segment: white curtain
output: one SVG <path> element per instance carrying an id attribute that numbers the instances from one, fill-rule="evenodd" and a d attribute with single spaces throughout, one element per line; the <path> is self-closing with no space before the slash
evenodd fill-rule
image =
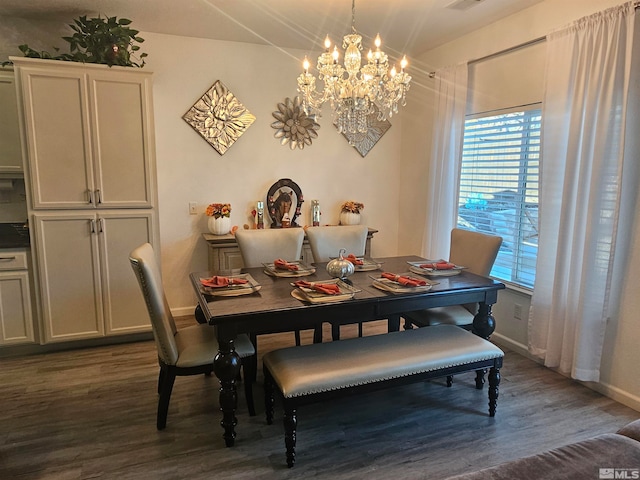
<path id="1" fill-rule="evenodd" d="M 631 63 L 635 8 L 630 2 L 582 19 L 567 27 L 551 33 L 547 38 L 547 55 L 542 132 L 539 244 L 534 291 L 529 319 L 529 351 L 543 360 L 545 364 L 582 381 L 598 381 L 604 333 L 608 317 L 616 306 L 609 303 L 615 251 L 616 237 L 630 235 L 631 222 L 619 222 L 620 196 L 635 194 L 621 190 L 624 152 L 624 134 Z"/>
<path id="2" fill-rule="evenodd" d="M 457 220 L 458 184 L 464 129 L 464 122 L 467 99 L 467 84 L 468 72 L 467 63 L 443 68 L 435 72 L 436 93 L 432 147 L 427 184 L 428 205 L 423 249 L 423 255 L 431 259 L 448 258 L 451 229 L 455 227 Z"/>

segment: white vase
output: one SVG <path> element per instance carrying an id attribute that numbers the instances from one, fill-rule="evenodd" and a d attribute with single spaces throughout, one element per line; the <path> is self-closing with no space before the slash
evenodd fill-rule
<path id="1" fill-rule="evenodd" d="M 229 233 L 231 229 L 231 222 L 229 217 L 221 217 L 217 218 L 213 217 L 208 217 L 208 228 L 211 233 L 215 235 L 224 235 Z"/>
<path id="2" fill-rule="evenodd" d="M 356 225 L 360 224 L 361 217 L 360 213 L 354 213 L 350 212 L 342 211 L 339 217 L 341 225 Z"/>

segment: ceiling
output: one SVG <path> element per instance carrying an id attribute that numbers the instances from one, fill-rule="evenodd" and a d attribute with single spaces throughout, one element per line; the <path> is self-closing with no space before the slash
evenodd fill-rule
<path id="1" fill-rule="evenodd" d="M 133 20 L 132 27 L 141 31 L 270 45 L 316 51 L 321 50 L 324 37 L 328 32 L 334 41 L 349 32 L 351 23 L 351 2 L 347 0 L 27 0 L 0 0 L 0 16 L 17 17 L 39 23 L 59 22 L 63 31 L 73 18 L 83 15 L 115 16 Z M 413 56 L 538 3 L 544 0 L 359 0 L 356 4 L 355 26 L 364 39 L 364 47 L 368 50 L 372 39 L 379 32 L 384 43 L 382 48 L 393 56 L 401 52 Z"/>

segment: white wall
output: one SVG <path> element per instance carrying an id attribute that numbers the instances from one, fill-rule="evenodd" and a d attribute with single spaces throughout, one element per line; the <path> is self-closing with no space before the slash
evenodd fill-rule
<path id="1" fill-rule="evenodd" d="M 427 70 L 480 58 L 543 36 L 549 32 L 579 18 L 625 2 L 619 0 L 547 0 L 526 10 L 427 52 L 416 61 Z M 620 313 L 609 322 L 604 348 L 600 382 L 590 386 L 640 411 L 640 377 L 637 373 L 637 367 L 640 363 L 640 324 L 637 320 L 637 313 L 640 309 L 640 300 L 637 294 L 637 286 L 640 282 L 640 202 L 633 211 L 636 218 L 626 218 L 636 225 L 634 238 L 630 240 L 631 255 L 628 259 L 626 271 L 622 286 Z M 411 191 L 420 191 L 425 182 L 425 174 L 429 159 L 433 119 L 428 87 L 424 87 L 425 99 L 409 106 L 408 115 L 403 116 L 403 172 L 401 176 L 401 188 Z M 500 292 L 498 304 L 494 308 L 497 325 L 495 338 L 526 355 L 527 334 L 526 313 L 521 321 L 513 318 L 515 304 L 521 305 L 527 313 L 531 297 L 525 293 L 512 290 Z M 426 202 L 426 191 L 419 205 L 414 205 L 402 218 L 399 251 L 417 251 L 421 244 L 417 242 L 418 235 L 409 236 L 406 231 L 423 232 L 425 220 L 421 205 Z M 634 88 L 636 99 L 640 88 L 636 84 Z"/>
<path id="2" fill-rule="evenodd" d="M 322 211 L 322 223 L 337 224 L 340 203 L 350 199 L 364 202 L 363 222 L 379 231 L 372 243 L 372 253 L 377 256 L 394 255 L 397 251 L 400 146 L 401 136 L 399 122 L 394 118 L 390 129 L 363 159 L 332 126 L 330 112 L 325 109 L 318 138 L 302 150 L 281 146 L 271 125 L 277 104 L 296 95 L 296 78 L 301 70 L 302 52 L 288 52 L 272 47 L 145 33 L 144 51 L 149 54 L 147 67 L 154 72 L 154 91 L 162 264 L 169 304 L 176 313 L 191 312 L 196 301 L 188 279 L 188 272 L 207 269 L 207 248 L 201 234 L 207 231 L 204 210 L 209 202 L 228 202 L 232 204 L 232 224 L 240 227 L 251 221 L 250 212 L 257 200 L 264 200 L 271 185 L 281 178 L 291 178 L 301 189 L 305 200 L 299 224 L 310 224 L 310 200 L 318 198 Z M 221 80 L 256 117 L 256 121 L 222 157 L 182 119 L 182 115 L 217 80 Z M 188 215 L 189 201 L 198 202 L 200 215 Z"/>

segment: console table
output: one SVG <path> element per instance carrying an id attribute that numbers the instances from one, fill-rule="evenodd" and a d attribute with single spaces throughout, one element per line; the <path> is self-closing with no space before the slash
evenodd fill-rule
<path id="1" fill-rule="evenodd" d="M 230 234 L 222 235 L 215 235 L 208 233 L 204 233 L 203 236 L 208 245 L 208 269 L 212 272 L 218 272 L 224 270 L 240 269 L 244 267 L 241 255 L 234 235 Z M 314 262 L 312 253 L 305 233 L 305 238 L 303 244 L 301 261 L 306 264 L 310 264 Z M 371 257 L 371 240 L 374 234 L 378 232 L 378 229 L 369 228 L 365 248 L 365 256 Z"/>

